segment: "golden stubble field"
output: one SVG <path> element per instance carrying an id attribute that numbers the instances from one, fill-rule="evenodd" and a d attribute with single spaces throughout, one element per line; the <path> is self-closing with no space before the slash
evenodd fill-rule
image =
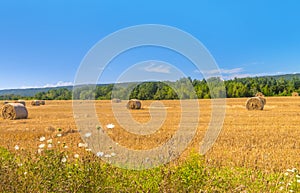
<path id="1" fill-rule="evenodd" d="M 226 114 L 222 131 L 213 147 L 209 150 L 205 156 L 206 162 L 215 166 L 239 166 L 255 168 L 259 168 L 265 170 L 283 170 L 300 166 L 300 97 L 269 97 L 264 111 L 248 111 L 245 107 L 246 98 L 230 99 L 226 99 Z M 29 114 L 28 119 L 18 120 L 5 120 L 0 117 L 0 146 L 7 148 L 13 151 L 16 144 L 22 149 L 35 153 L 41 143 L 46 143 L 39 141 L 40 137 L 45 136 L 46 140 L 52 139 L 52 148 L 61 148 L 68 146 L 64 149 L 74 153 L 83 154 L 87 151 L 83 148 L 78 147 L 79 142 L 83 142 L 75 124 L 72 107 L 72 101 L 46 101 L 46 105 L 42 106 L 31 106 L 29 101 L 27 101 L 27 107 Z M 123 146 L 134 149 L 149 149 L 163 144 L 174 135 L 180 121 L 181 113 L 180 105 L 179 101 L 161 101 L 167 108 L 167 114 L 165 122 L 159 130 L 151 135 L 141 136 L 130 133 L 122 128 L 114 117 L 112 110 L 110 101 L 96 101 L 97 116 L 104 129 L 113 140 Z M 199 150 L 200 144 L 211 118 L 211 106 L 210 100 L 199 100 L 200 115 L 199 120 L 200 120 L 196 136 L 188 148 L 181 156 L 183 159 L 191 151 Z M 138 122 L 145 123 L 150 120 L 149 107 L 153 101 L 142 101 L 143 109 L 139 110 L 131 110 L 132 117 Z M 108 129 L 104 126 L 111 123 L 116 127 L 112 129 Z M 63 135 L 60 137 L 56 136 L 59 132 Z M 58 131 L 59 127 L 62 131 Z"/>

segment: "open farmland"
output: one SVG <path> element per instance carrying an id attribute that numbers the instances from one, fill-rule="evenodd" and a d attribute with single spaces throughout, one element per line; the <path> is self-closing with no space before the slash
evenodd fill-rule
<path id="1" fill-rule="evenodd" d="M 273 98 L 267 98 L 267 103 L 263 111 L 248 111 L 245 107 L 246 98 L 232 99 L 226 99 L 226 115 L 223 129 L 213 147 L 205 156 L 205 160 L 209 165 L 216 166 L 241 166 L 249 168 L 258 168 L 269 171 L 273 170 L 280 171 L 284 170 L 288 168 L 299 167 L 300 159 L 300 97 L 275 97 Z M 22 149 L 36 153 L 38 146 L 42 143 L 39 139 L 43 136 L 47 139 L 52 139 L 53 148 L 60 148 L 67 145 L 67 150 L 73 153 L 84 154 L 85 150 L 77 146 L 82 140 L 77 130 L 73 116 L 72 105 L 72 101 L 46 101 L 46 105 L 42 106 L 31 106 L 29 101 L 27 101 L 27 107 L 29 114 L 28 119 L 14 120 L 5 120 L 0 117 L 0 146 L 13 151 L 16 144 Z M 140 136 L 132 134 L 122 129 L 114 117 L 111 107 L 111 101 L 96 101 L 97 114 L 104 129 L 112 139 L 121 145 L 136 149 L 149 149 L 162 144 L 174 134 L 180 121 L 180 105 L 179 101 L 174 101 L 162 101 L 167 108 L 167 119 L 160 129 L 152 135 Z M 210 100 L 199 100 L 200 110 L 200 121 L 197 134 L 189 147 L 180 158 L 184 159 L 190 151 L 199 149 L 201 141 L 211 118 L 210 113 L 211 113 Z M 149 108 L 152 101 L 142 101 L 143 107 L 141 110 L 131 110 L 132 115 L 135 120 L 145 123 L 150 120 Z M 108 129 L 104 126 L 112 122 L 116 127 L 113 129 Z M 56 136 L 59 133 L 63 135 L 60 137 Z"/>

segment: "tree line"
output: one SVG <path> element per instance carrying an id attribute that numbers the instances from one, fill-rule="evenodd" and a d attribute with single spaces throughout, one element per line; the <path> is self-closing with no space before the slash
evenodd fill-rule
<path id="1" fill-rule="evenodd" d="M 9 95 L 0 96 L 0 100 L 34 99 L 45 100 L 69 100 L 73 98 L 76 99 L 86 99 L 109 100 L 113 98 L 128 99 L 134 98 L 142 100 L 161 100 L 184 99 L 198 98 L 199 99 L 207 99 L 213 96 L 225 96 L 229 98 L 246 97 L 254 96 L 257 92 L 261 92 L 266 96 L 290 96 L 292 92 L 296 92 L 300 93 L 300 78 L 296 76 L 289 79 L 269 77 L 239 78 L 224 81 L 219 78 L 212 78 L 215 80 L 200 80 L 188 78 L 182 78 L 174 82 L 169 81 L 165 82 L 154 82 L 132 83 L 126 83 L 102 85 L 92 86 L 93 85 L 76 87 L 71 90 L 63 88 L 52 89 L 46 92 L 40 92 L 31 97 L 24 97 L 11 94 Z M 218 88 L 222 85 L 226 87 L 222 94 L 222 89 Z M 210 88 L 214 88 L 211 91 Z"/>

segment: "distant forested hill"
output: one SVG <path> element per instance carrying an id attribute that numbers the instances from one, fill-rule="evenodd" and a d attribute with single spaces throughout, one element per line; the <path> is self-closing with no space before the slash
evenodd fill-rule
<path id="1" fill-rule="evenodd" d="M 30 99 L 57 100 L 67 100 L 72 99 L 72 94 L 75 99 L 95 99 L 100 100 L 105 99 L 107 100 L 116 97 L 122 99 L 134 98 L 144 100 L 163 100 L 183 98 L 187 99 L 191 97 L 202 99 L 203 98 L 211 98 L 211 92 L 220 92 L 216 89 L 210 91 L 206 80 L 199 80 L 188 78 L 182 78 L 176 81 L 167 83 L 159 82 L 127 83 L 96 85 L 84 85 L 73 91 L 73 87 L 71 86 L 66 87 L 46 88 L 19 89 L 5 90 L 0 91 L 0 100 Z M 300 93 L 300 73 L 296 74 L 292 74 L 272 76 L 237 78 L 224 81 L 226 89 L 226 96 L 229 98 L 254 96 L 256 92 L 261 92 L 266 96 L 290 96 L 294 92 Z M 219 78 L 213 78 L 218 82 L 224 82 Z M 192 89 L 189 89 L 189 85 L 193 85 Z M 177 88 L 178 93 L 172 88 Z M 224 93 L 220 93 L 220 96 L 224 96 Z M 182 96 L 178 96 L 179 92 Z"/>
<path id="2" fill-rule="evenodd" d="M 38 93 L 41 92 L 49 92 L 47 91 L 59 88 L 65 88 L 69 90 L 72 90 L 73 87 L 71 86 L 66 86 L 64 87 L 58 87 L 40 88 L 36 88 L 20 89 L 12 89 L 0 90 L 0 96 L 9 95 L 15 95 L 27 97 L 32 97 Z"/>

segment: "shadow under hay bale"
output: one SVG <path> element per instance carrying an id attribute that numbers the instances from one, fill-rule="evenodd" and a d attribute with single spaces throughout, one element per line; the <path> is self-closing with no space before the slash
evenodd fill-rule
<path id="1" fill-rule="evenodd" d="M 132 99 L 128 101 L 127 106 L 128 109 L 141 109 L 141 102 L 139 100 L 135 99 Z"/>
<path id="2" fill-rule="evenodd" d="M 251 97 L 253 98 L 249 98 L 246 103 L 246 109 L 249 110 L 263 110 L 264 106 L 264 103 L 262 99 L 260 98 L 262 97 Z"/>
<path id="3" fill-rule="evenodd" d="M 28 112 L 26 108 L 23 104 L 17 103 L 9 103 L 5 105 L 4 105 L 1 110 L 1 114 L 4 119 L 8 119 L 12 120 L 19 119 L 27 119 L 28 115 Z"/>
<path id="4" fill-rule="evenodd" d="M 38 100 L 33 100 L 31 103 L 32 106 L 40 106 L 40 101 Z"/>
<path id="5" fill-rule="evenodd" d="M 298 92 L 294 92 L 293 91 L 292 96 L 295 97 L 299 96 L 299 93 Z"/>
<path id="6" fill-rule="evenodd" d="M 121 99 L 115 98 L 111 100 L 113 101 L 111 102 L 116 103 L 121 103 Z"/>
<path id="7" fill-rule="evenodd" d="M 4 101 L 3 103 L 4 105 L 10 103 L 8 101 Z"/>

